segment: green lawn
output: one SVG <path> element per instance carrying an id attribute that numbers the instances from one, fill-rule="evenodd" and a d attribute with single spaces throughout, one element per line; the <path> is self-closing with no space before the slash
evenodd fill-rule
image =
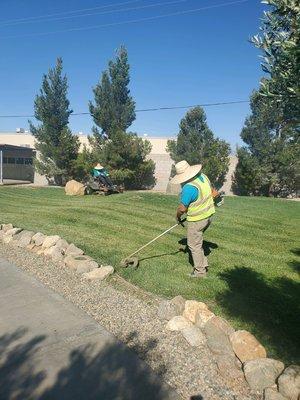
<path id="1" fill-rule="evenodd" d="M 204 300 L 214 312 L 229 319 L 235 328 L 248 329 L 267 347 L 269 356 L 281 359 L 289 363 L 300 361 L 299 341 L 300 335 L 299 325 L 300 318 L 299 313 L 300 295 L 299 284 L 300 226 L 299 222 L 300 202 L 261 198 L 228 197 L 225 201 L 225 205 L 217 211 L 213 224 L 205 234 L 211 252 L 209 258 L 211 267 L 206 280 L 190 280 L 187 275 L 191 268 L 186 254 L 178 251 L 178 241 L 185 236 L 186 230 L 180 227 L 143 252 L 139 269 L 118 269 L 119 274 L 131 282 L 151 292 L 169 297 L 180 294 L 186 298 Z M 58 234 L 81 247 L 99 262 L 117 265 L 121 259 L 173 224 L 177 197 L 140 192 L 132 192 L 108 197 L 90 196 L 77 198 L 64 196 L 64 190 L 53 188 L 44 189 L 0 187 L 0 222 L 9 222 L 27 229 L 52 234 Z"/>

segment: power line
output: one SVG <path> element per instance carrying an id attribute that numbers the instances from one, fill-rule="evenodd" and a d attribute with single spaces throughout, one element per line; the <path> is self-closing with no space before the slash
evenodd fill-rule
<path id="1" fill-rule="evenodd" d="M 29 34 L 18 35 L 8 36 L 2 37 L 2 39 L 26 37 L 30 37 L 43 36 L 51 34 L 63 33 L 68 32 L 81 31 L 109 27 L 135 23 L 150 21 L 174 16 L 185 15 L 198 12 L 216 8 L 224 7 L 234 5 L 240 4 L 250 1 L 248 0 L 238 0 L 229 2 L 226 3 L 222 3 L 210 6 L 176 12 L 149 17 L 139 18 L 139 19 L 123 21 L 105 24 L 89 26 L 79 27 L 81 28 L 75 28 L 65 29 L 53 31 L 44 32 Z"/>
<path id="2" fill-rule="evenodd" d="M 222 102 L 214 103 L 210 103 L 198 104 L 185 106 L 165 107 L 154 108 L 144 109 L 140 109 L 135 111 L 138 112 L 144 112 L 159 111 L 172 110 L 181 109 L 185 109 L 197 107 L 204 107 L 217 106 L 230 105 L 237 104 L 248 103 L 251 101 L 247 100 L 239 100 L 241 101 Z"/>
<path id="3" fill-rule="evenodd" d="M 4 26 L 5 27 L 9 26 L 13 26 L 21 24 L 25 24 L 39 22 L 49 22 L 62 20 L 78 18 L 97 15 L 103 15 L 124 12 L 129 11 L 133 11 L 150 8 L 157 7 L 161 7 L 169 5 L 173 5 L 177 4 L 184 3 L 191 0 L 173 0 L 173 1 L 150 4 L 139 6 L 120 9 L 116 9 L 105 11 L 100 12 L 83 14 L 66 16 L 55 18 L 40 20 L 20 21 L 22 22 L 13 23 L 2 25 L 0 25 L 0 27 Z"/>
<path id="4" fill-rule="evenodd" d="M 228 105 L 232 105 L 237 104 L 248 103 L 251 101 L 247 100 L 241 100 L 237 101 L 224 102 L 208 103 L 198 104 L 182 106 L 159 107 L 154 108 L 138 109 L 134 111 L 138 113 L 143 112 L 165 111 L 169 110 L 186 109 L 193 108 L 198 106 L 203 107 L 219 106 Z M 0 118 L 33 118 L 36 116 L 32 115 L 0 115 Z M 90 112 L 79 112 L 77 113 L 73 113 L 69 116 L 91 115 Z"/>
<path id="5" fill-rule="evenodd" d="M 90 8 L 78 9 L 76 10 L 57 13 L 37 16 L 28 17 L 24 18 L 14 19 L 4 21 L 0 21 L 0 26 L 16 22 L 26 21 L 30 20 L 34 20 L 42 18 L 47 18 L 52 17 L 69 14 L 86 11 L 90 11 L 95 10 L 102 9 L 130 4 L 139 2 L 142 0 L 129 0 L 131 1 L 119 2 L 121 3 L 112 4 Z"/>

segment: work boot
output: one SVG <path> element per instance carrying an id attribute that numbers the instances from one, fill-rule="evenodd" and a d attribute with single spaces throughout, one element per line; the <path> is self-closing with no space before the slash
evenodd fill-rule
<path id="1" fill-rule="evenodd" d="M 190 278 L 202 278 L 206 277 L 207 274 L 205 270 L 205 272 L 200 272 L 194 269 L 189 275 Z"/>

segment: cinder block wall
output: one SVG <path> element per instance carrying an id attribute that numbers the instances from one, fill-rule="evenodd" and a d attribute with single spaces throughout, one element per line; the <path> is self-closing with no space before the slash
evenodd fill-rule
<path id="1" fill-rule="evenodd" d="M 148 138 L 152 145 L 152 149 L 150 157 L 156 164 L 155 176 L 157 180 L 154 190 L 163 192 L 167 192 L 170 194 L 177 194 L 180 190 L 180 186 L 176 184 L 176 187 L 169 185 L 169 181 L 173 162 L 170 157 L 166 150 L 168 138 Z M 236 155 L 230 155 L 230 163 L 228 173 L 227 173 L 225 182 L 221 189 L 227 195 L 232 195 L 231 184 L 232 186 L 232 178 L 238 161 Z"/>
<path id="2" fill-rule="evenodd" d="M 167 186 L 169 181 L 170 173 L 171 173 L 172 161 L 169 156 L 168 154 L 150 154 L 150 158 L 154 161 L 156 166 L 155 169 L 156 186 L 152 189 L 154 190 L 162 192 L 166 192 Z"/>

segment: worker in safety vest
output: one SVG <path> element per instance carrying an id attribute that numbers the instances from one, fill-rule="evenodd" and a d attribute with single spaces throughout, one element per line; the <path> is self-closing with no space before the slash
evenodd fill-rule
<path id="1" fill-rule="evenodd" d="M 183 214 L 187 215 L 188 226 L 187 231 L 187 243 L 193 259 L 194 268 L 190 276 L 194 278 L 200 278 L 206 275 L 208 267 L 208 261 L 203 250 L 203 233 L 210 225 L 212 216 L 215 212 L 214 202 L 211 185 L 209 180 L 205 174 L 201 173 L 202 165 L 196 165 L 190 166 L 186 160 L 178 162 L 175 166 L 176 174 L 172 179 L 170 183 L 177 184 L 181 184 L 182 188 L 180 203 L 177 209 L 176 217 L 179 222 Z"/>

